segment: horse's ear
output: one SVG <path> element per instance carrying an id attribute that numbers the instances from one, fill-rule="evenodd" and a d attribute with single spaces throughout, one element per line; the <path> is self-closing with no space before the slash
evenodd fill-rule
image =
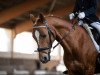
<path id="1" fill-rule="evenodd" d="M 46 21 L 45 20 L 45 18 L 43 14 L 41 12 L 39 15 L 39 20 L 42 22 Z"/>
<path id="2" fill-rule="evenodd" d="M 34 23 L 36 19 L 33 14 L 30 14 L 30 18 L 32 21 Z"/>

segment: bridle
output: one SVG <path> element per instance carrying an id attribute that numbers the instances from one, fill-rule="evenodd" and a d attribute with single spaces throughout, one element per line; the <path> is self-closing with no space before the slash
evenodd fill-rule
<path id="1" fill-rule="evenodd" d="M 36 29 L 41 28 L 46 28 L 48 33 L 50 42 L 48 46 L 48 47 L 39 48 L 39 43 L 38 46 L 37 50 L 34 51 L 36 52 L 40 52 L 45 50 L 51 50 L 52 46 L 52 40 L 51 38 L 52 34 L 54 38 L 55 38 L 53 33 L 50 28 L 46 20 L 43 22 L 44 26 L 34 26 L 32 27 Z M 50 52 L 52 51 L 48 51 Z"/>
<path id="2" fill-rule="evenodd" d="M 43 22 L 44 26 L 34 26 L 32 27 L 36 29 L 41 28 L 46 28 L 48 32 L 50 43 L 48 47 L 39 48 L 38 46 L 37 50 L 34 51 L 36 52 L 40 52 L 45 50 L 51 50 L 52 46 L 52 42 L 51 35 L 55 38 L 55 37 L 49 26 L 47 22 L 47 20 L 46 20 Z M 53 49 L 58 46 L 67 35 L 71 33 L 69 32 L 72 32 L 74 29 L 75 31 L 74 24 L 71 29 L 62 37 L 61 41 L 58 42 L 53 48 Z M 50 52 L 52 51 L 48 51 Z"/>

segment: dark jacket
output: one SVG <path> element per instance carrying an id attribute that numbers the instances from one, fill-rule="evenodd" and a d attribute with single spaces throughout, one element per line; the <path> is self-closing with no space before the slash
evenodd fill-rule
<path id="1" fill-rule="evenodd" d="M 76 0 L 75 6 L 73 12 L 75 14 L 77 12 L 78 14 L 79 12 L 84 12 L 85 13 L 85 16 L 86 18 L 83 19 L 83 20 L 87 21 L 87 19 L 86 18 L 89 18 L 89 20 L 88 20 L 89 22 L 98 22 L 99 21 L 99 18 L 96 16 L 97 4 L 98 3 L 98 0 L 84 0 L 82 1 L 82 0 Z M 89 21 L 90 20 L 90 21 Z"/>

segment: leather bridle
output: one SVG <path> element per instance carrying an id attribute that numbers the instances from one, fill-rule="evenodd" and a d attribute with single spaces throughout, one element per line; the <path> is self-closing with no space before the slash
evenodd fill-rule
<path id="1" fill-rule="evenodd" d="M 36 52 L 40 52 L 46 50 L 50 50 L 52 48 L 52 40 L 51 36 L 53 35 L 54 38 L 54 35 L 49 26 L 46 20 L 43 22 L 44 26 L 34 26 L 32 27 L 36 29 L 41 28 L 46 28 L 48 33 L 50 42 L 48 46 L 48 47 L 39 48 L 39 44 L 37 42 L 38 46 L 37 50 L 34 51 Z M 50 52 L 52 51 L 48 51 Z"/>

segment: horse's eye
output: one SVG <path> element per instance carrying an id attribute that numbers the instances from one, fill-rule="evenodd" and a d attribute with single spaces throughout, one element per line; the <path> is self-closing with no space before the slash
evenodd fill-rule
<path id="1" fill-rule="evenodd" d="M 45 33 L 43 36 L 43 34 L 39 36 L 43 37 L 41 38 L 45 38 L 46 37 Z"/>

